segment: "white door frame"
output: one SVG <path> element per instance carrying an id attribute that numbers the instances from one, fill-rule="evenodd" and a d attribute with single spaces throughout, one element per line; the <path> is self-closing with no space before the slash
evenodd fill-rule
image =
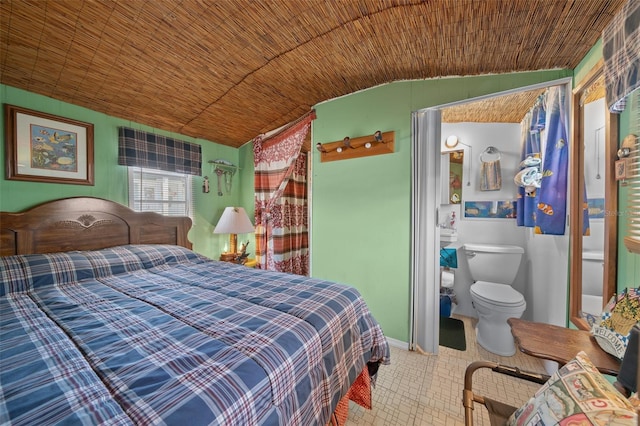
<path id="1" fill-rule="evenodd" d="M 567 94 L 571 93 L 572 76 L 559 79 L 435 106 L 412 113 L 411 146 L 412 151 L 411 186 L 411 286 L 410 337 L 409 348 L 413 350 L 437 354 L 439 341 L 439 293 L 440 271 L 439 266 L 440 232 L 438 225 L 441 194 L 440 158 L 441 152 L 441 109 L 452 106 L 519 92 L 566 84 Z"/>

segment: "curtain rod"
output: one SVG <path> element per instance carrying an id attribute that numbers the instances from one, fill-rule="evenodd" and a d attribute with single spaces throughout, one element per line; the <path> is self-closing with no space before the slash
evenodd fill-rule
<path id="1" fill-rule="evenodd" d="M 312 116 L 312 120 L 316 118 L 315 113 L 315 109 L 313 109 L 293 121 L 288 123 L 273 131 L 273 133 L 262 137 L 262 141 L 263 143 L 281 134 L 297 124 L 305 119 L 310 116 Z M 262 134 L 265 135 L 267 134 Z"/>

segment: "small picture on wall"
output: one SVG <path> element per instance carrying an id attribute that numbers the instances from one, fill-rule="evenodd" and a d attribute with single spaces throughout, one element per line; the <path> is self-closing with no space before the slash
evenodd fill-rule
<path id="1" fill-rule="evenodd" d="M 479 218 L 502 219 L 511 219 L 516 217 L 516 203 L 512 200 L 503 200 L 499 201 L 464 201 L 464 218 Z"/>
<path id="2" fill-rule="evenodd" d="M 590 219 L 597 219 L 604 218 L 605 212 L 605 198 L 594 198 L 587 200 L 588 208 L 588 215 Z"/>
<path id="3" fill-rule="evenodd" d="M 628 159 L 624 158 L 615 162 L 615 179 L 618 180 L 622 180 L 627 178 L 627 160 Z"/>

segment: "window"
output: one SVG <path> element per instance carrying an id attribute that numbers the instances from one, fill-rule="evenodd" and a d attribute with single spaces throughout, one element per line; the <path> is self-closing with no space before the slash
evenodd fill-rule
<path id="1" fill-rule="evenodd" d="M 194 210 L 192 192 L 192 179 L 190 174 L 182 174 L 153 169 L 134 167 L 128 167 L 129 207 L 137 211 L 149 211 L 171 216 L 189 216 L 193 220 Z"/>
<path id="2" fill-rule="evenodd" d="M 628 180 L 628 215 L 627 219 L 628 223 L 628 231 L 624 241 L 627 248 L 632 252 L 640 254 L 640 144 L 638 136 L 640 135 L 640 89 L 636 89 L 630 96 L 631 100 L 630 105 L 630 112 L 629 133 L 636 136 L 632 146 L 630 146 L 630 154 L 628 158 L 627 173 L 630 176 Z"/>

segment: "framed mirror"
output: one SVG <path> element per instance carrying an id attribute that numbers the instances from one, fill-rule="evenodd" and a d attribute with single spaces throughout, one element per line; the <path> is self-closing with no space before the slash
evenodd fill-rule
<path id="1" fill-rule="evenodd" d="M 616 290 L 617 248 L 617 191 L 614 166 L 616 158 L 618 135 L 618 117 L 608 111 L 604 97 L 603 61 L 601 60 L 575 87 L 572 97 L 572 129 L 573 141 L 571 149 L 570 227 L 570 269 L 569 320 L 580 329 L 591 329 L 580 313 L 588 312 L 596 315 L 600 314 L 605 303 L 609 300 Z M 586 210 L 588 218 L 583 217 Z"/>
<path id="2" fill-rule="evenodd" d="M 440 153 L 442 157 L 441 164 L 441 172 L 444 176 L 448 175 L 450 177 L 442 180 L 441 191 L 442 197 L 441 204 L 460 204 L 462 199 L 462 185 L 463 177 L 464 155 L 464 150 L 456 150 L 454 151 L 448 151 Z"/>
<path id="3" fill-rule="evenodd" d="M 464 151 L 460 150 L 449 152 L 449 202 L 452 204 L 460 204 L 462 199 L 462 187 L 463 175 L 464 155 Z"/>

